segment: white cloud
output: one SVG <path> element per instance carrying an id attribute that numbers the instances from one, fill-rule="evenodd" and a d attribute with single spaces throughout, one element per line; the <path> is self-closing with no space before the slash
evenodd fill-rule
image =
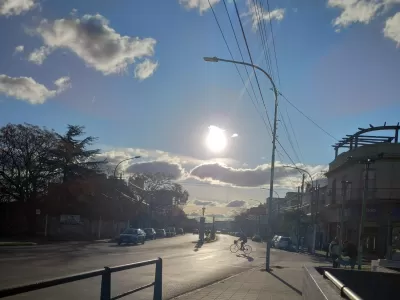
<path id="1" fill-rule="evenodd" d="M 43 104 L 46 100 L 55 96 L 65 90 L 69 85 L 69 77 L 63 77 L 55 81 L 54 83 L 58 88 L 55 90 L 50 90 L 45 86 L 37 82 L 31 77 L 11 77 L 0 73 L 0 93 L 1 93 L 14 98 L 25 101 L 31 104 Z"/>
<path id="2" fill-rule="evenodd" d="M 260 22 L 266 22 L 264 21 L 274 20 L 281 21 L 284 17 L 285 13 L 285 9 L 281 9 L 281 8 L 273 10 L 269 12 L 267 11 L 261 6 L 257 4 L 254 4 L 254 2 L 250 0 L 248 0 L 247 3 L 249 10 L 248 12 L 242 15 L 243 16 L 248 16 L 250 15 L 252 19 L 252 27 L 255 32 L 258 28 Z"/>
<path id="3" fill-rule="evenodd" d="M 342 10 L 341 14 L 333 21 L 334 27 L 346 27 L 353 23 L 360 23 L 367 24 L 376 16 L 378 12 L 384 5 L 384 1 L 372 0 L 328 0 L 328 6 L 333 8 L 337 8 Z"/>
<path id="4" fill-rule="evenodd" d="M 26 12 L 34 8 L 36 5 L 34 0 L 0 0 L 0 15 L 10 16 L 13 15 L 19 15 L 24 12 Z"/>
<path id="5" fill-rule="evenodd" d="M 210 4 L 208 1 L 209 0 L 178 0 L 181 5 L 182 5 L 188 9 L 198 9 L 200 14 L 201 14 L 209 9 L 211 4 L 212 6 L 220 2 L 220 0 L 210 0 Z"/>
<path id="6" fill-rule="evenodd" d="M 397 45 L 397 47 L 400 47 L 400 12 L 389 18 L 386 21 L 386 23 L 383 32 L 384 32 L 384 36 L 393 40 Z"/>
<path id="7" fill-rule="evenodd" d="M 138 80 L 143 80 L 153 75 L 158 66 L 158 62 L 154 62 L 148 59 L 145 59 L 144 61 L 136 65 L 134 75 L 134 77 L 140 79 Z"/>
<path id="8" fill-rule="evenodd" d="M 22 45 L 20 45 L 16 47 L 14 51 L 14 54 L 23 52 L 24 50 L 24 46 Z"/>
<path id="9" fill-rule="evenodd" d="M 48 51 L 59 48 L 68 49 L 84 60 L 87 65 L 101 72 L 106 75 L 117 73 L 126 72 L 129 65 L 135 63 L 137 59 L 153 56 L 156 40 L 152 38 L 145 38 L 141 39 L 137 37 L 122 36 L 109 26 L 109 21 L 101 15 L 98 14 L 94 15 L 85 15 L 80 18 L 71 17 L 71 19 L 58 19 L 54 21 L 43 20 L 34 32 L 41 36 Z"/>
<path id="10" fill-rule="evenodd" d="M 36 64 L 41 65 L 43 62 L 52 51 L 53 50 L 49 47 L 45 46 L 41 46 L 40 48 L 36 49 L 31 53 L 29 54 L 28 59 L 31 62 Z"/>

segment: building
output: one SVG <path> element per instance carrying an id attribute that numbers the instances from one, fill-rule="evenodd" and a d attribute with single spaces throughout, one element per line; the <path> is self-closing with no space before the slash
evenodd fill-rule
<path id="1" fill-rule="evenodd" d="M 392 243 L 392 232 L 397 231 L 400 226 L 400 153 L 399 134 L 400 126 L 399 124 L 392 126 L 384 126 L 365 128 L 361 128 L 354 134 L 348 135 L 333 146 L 335 153 L 335 158 L 329 165 L 329 169 L 327 173 L 328 183 L 324 205 L 321 201 L 318 211 L 319 218 L 323 224 L 324 230 L 327 234 L 328 241 L 340 235 L 341 220 L 343 220 L 343 239 L 354 241 L 357 245 L 360 229 L 363 199 L 365 203 L 365 219 L 362 240 L 364 252 L 378 255 L 380 257 L 384 257 L 388 248 Z"/>

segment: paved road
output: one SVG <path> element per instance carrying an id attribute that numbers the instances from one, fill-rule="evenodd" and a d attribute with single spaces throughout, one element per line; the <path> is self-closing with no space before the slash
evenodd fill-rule
<path id="1" fill-rule="evenodd" d="M 235 238 L 229 236 L 221 235 L 216 243 L 205 244 L 200 249 L 195 248 L 197 236 L 188 234 L 184 236 L 146 242 L 146 245 L 132 246 L 118 246 L 106 243 L 96 244 L 88 244 L 76 243 L 60 245 L 39 246 L 35 248 L 0 249 L 0 288 L 91 270 L 101 268 L 105 266 L 112 266 L 162 257 L 163 261 L 164 298 L 168 299 L 238 273 L 263 264 L 265 259 L 265 244 L 255 243 L 250 242 L 253 252 L 247 257 L 229 252 L 229 247 Z M 10 299 L 99 299 L 100 283 L 100 278 L 94 278 L 17 296 Z M 154 266 L 147 266 L 141 268 L 112 274 L 112 294 L 115 295 L 154 281 Z M 273 250 L 272 255 L 273 264 L 291 263 L 309 259 L 302 255 Z M 152 290 L 150 288 L 123 299 L 151 299 Z"/>

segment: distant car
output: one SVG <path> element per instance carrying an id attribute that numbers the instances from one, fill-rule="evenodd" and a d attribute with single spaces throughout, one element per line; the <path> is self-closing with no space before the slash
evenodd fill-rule
<path id="1" fill-rule="evenodd" d="M 275 248 L 282 249 L 288 249 L 291 244 L 291 239 L 290 237 L 286 237 L 280 236 L 275 242 Z"/>
<path id="2" fill-rule="evenodd" d="M 121 245 L 122 243 L 129 244 L 136 244 L 140 243 L 144 244 L 145 243 L 146 235 L 144 231 L 140 229 L 128 228 L 122 232 L 119 237 L 118 241 L 118 245 Z"/>
<path id="3" fill-rule="evenodd" d="M 240 237 L 241 235 L 241 233 L 239 232 L 235 232 L 234 236 L 236 237 Z"/>
<path id="4" fill-rule="evenodd" d="M 167 228 L 166 231 L 166 236 L 168 237 L 172 237 L 176 236 L 175 228 L 171 227 L 169 228 Z"/>
<path id="5" fill-rule="evenodd" d="M 199 230 L 198 229 L 194 229 L 193 232 L 193 234 L 199 234 Z"/>
<path id="6" fill-rule="evenodd" d="M 275 247 L 275 244 L 276 240 L 281 236 L 278 235 L 276 235 L 272 238 L 271 243 L 271 247 Z"/>
<path id="7" fill-rule="evenodd" d="M 263 241 L 262 240 L 260 235 L 255 235 L 252 237 L 252 241 L 259 242 Z"/>
<path id="8" fill-rule="evenodd" d="M 152 228 L 145 228 L 144 230 L 146 234 L 146 239 L 151 240 L 155 240 L 156 238 L 156 231 Z"/>
<path id="9" fill-rule="evenodd" d="M 176 233 L 182 235 L 184 235 L 185 234 L 183 228 L 178 228 Z"/>
<path id="10" fill-rule="evenodd" d="M 166 236 L 166 231 L 163 229 L 157 229 L 156 232 L 156 236 L 159 238 L 165 238 Z"/>

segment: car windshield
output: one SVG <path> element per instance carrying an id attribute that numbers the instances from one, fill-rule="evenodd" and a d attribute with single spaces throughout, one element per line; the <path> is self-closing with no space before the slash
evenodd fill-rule
<path id="1" fill-rule="evenodd" d="M 127 229 L 122 233 L 125 234 L 137 234 L 138 232 L 138 230 L 136 229 L 129 228 Z"/>
<path id="2" fill-rule="evenodd" d="M 279 240 L 282 241 L 286 242 L 290 241 L 290 238 L 289 237 L 283 237 Z"/>

